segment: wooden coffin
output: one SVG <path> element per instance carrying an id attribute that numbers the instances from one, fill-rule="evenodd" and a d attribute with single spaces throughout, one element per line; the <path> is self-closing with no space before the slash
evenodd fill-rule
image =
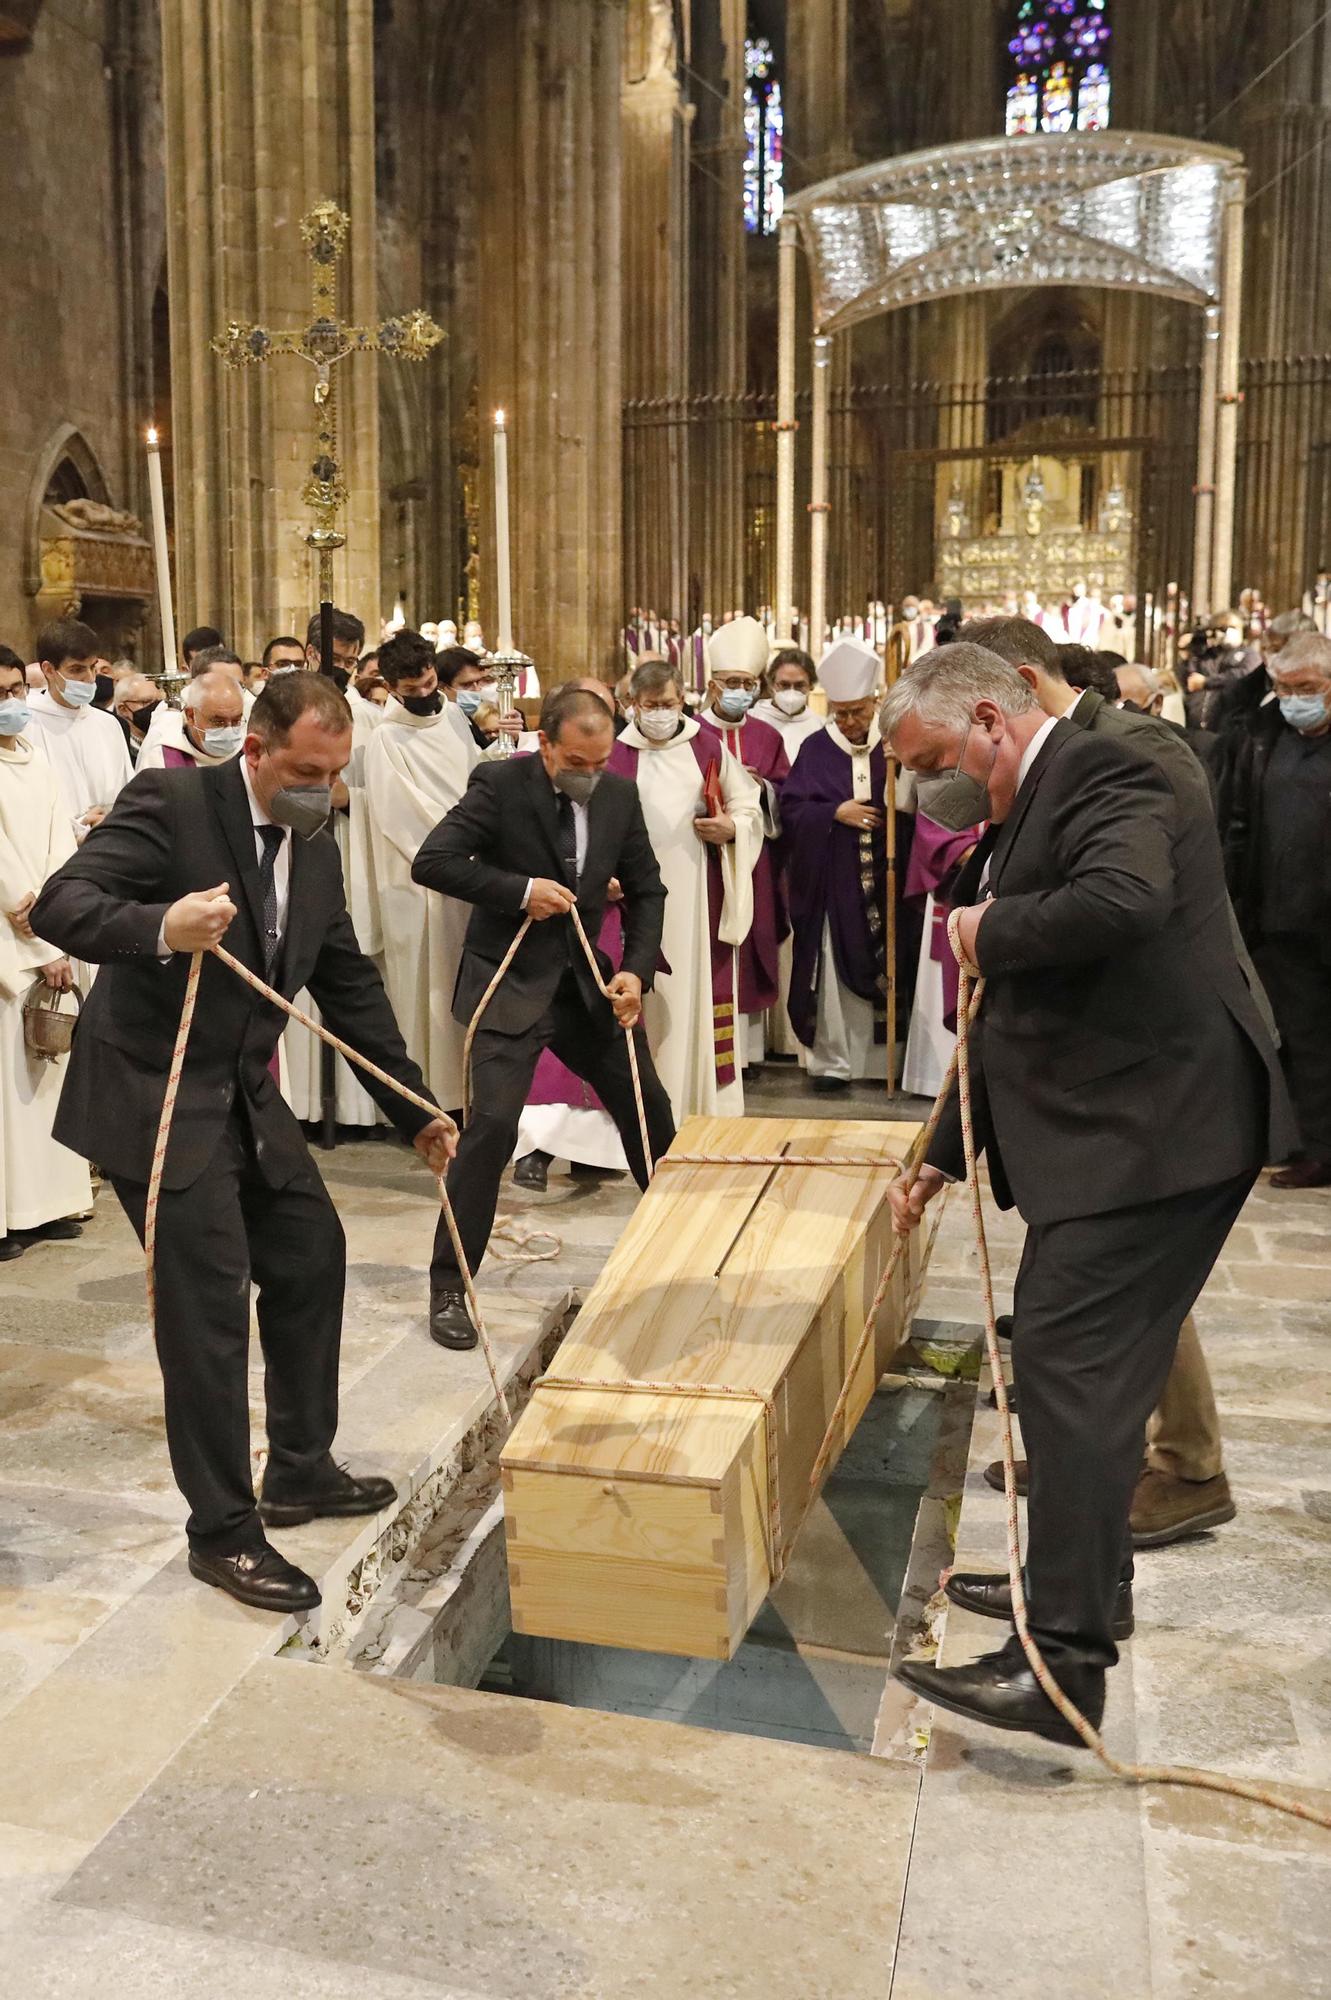
<path id="1" fill-rule="evenodd" d="M 918 1124 L 761 1118 L 689 1120 L 672 1152 L 707 1156 L 709 1164 L 663 1163 L 505 1448 L 502 1465 L 513 1626 L 520 1633 L 707 1658 L 730 1658 L 766 1597 L 809 1501 L 810 1477 L 893 1240 L 886 1193 L 893 1160 L 903 1161 L 919 1138 Z M 918 1231 L 903 1252 L 840 1422 L 831 1463 L 839 1456 L 908 1327 L 924 1255 Z M 816 1155 L 823 1164 L 782 1167 L 710 1164 L 723 1155 Z M 883 1168 L 835 1162 L 847 1159 L 883 1161 Z"/>

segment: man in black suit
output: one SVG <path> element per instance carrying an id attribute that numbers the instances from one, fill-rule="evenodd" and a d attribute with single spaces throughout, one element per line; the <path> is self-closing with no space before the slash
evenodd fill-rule
<path id="1" fill-rule="evenodd" d="M 640 1026 L 641 998 L 657 967 L 666 895 L 633 782 L 604 771 L 614 742 L 613 721 L 601 696 L 571 686 L 553 691 L 542 708 L 539 754 L 479 764 L 464 796 L 421 846 L 412 869 L 414 881 L 474 905 L 454 995 L 454 1018 L 469 1022 L 523 922 L 533 924 L 487 1007 L 473 1043 L 470 1118 L 447 1182 L 468 1263 L 474 1272 L 485 1255 L 504 1167 L 512 1155 L 522 1110 L 540 1054 L 546 1047 L 596 1090 L 618 1129 L 639 1187 L 647 1181 L 624 1030 L 633 1032 L 653 1158 L 660 1157 L 675 1136 L 671 1109 Z M 475 1342 L 452 1245 L 440 1219 L 431 1271 L 431 1331 L 440 1345 L 463 1348 Z M 611 998 L 601 997 L 568 914 L 575 904 L 589 940 L 598 936 L 611 879 L 617 877 L 623 892 L 624 950 L 619 973 L 598 953 Z"/>
<path id="2" fill-rule="evenodd" d="M 268 1544 L 262 1526 L 294 1525 L 320 1515 L 373 1515 L 396 1497 L 387 1478 L 354 1478 L 333 1462 L 345 1262 L 342 1226 L 270 1069 L 286 1017 L 209 954 L 205 959 L 162 1179 L 156 1239 L 157 1345 L 164 1380 L 167 1438 L 175 1477 L 189 1504 L 189 1565 L 195 1575 L 259 1609 L 305 1610 L 320 1601 L 315 1583 Z M 334 1031 L 419 1095 L 430 1095 L 398 1032 L 377 971 L 360 950 L 347 915 L 337 848 L 325 830 L 333 782 L 351 755 L 352 715 L 331 680 L 297 673 L 274 680 L 253 707 L 241 756 L 219 767 L 144 772 L 129 783 L 105 821 L 46 886 L 32 916 L 61 948 L 101 965 L 76 1036 L 54 1131 L 62 1142 L 100 1164 L 141 1239 L 156 1135 L 192 952 L 220 942 L 287 998 L 307 986 Z M 251 1280 L 266 1368 L 269 1455 L 257 1511 L 250 1464 L 247 1368 Z M 367 1077 L 366 1089 L 438 1172 L 451 1157 L 455 1130 Z"/>
<path id="3" fill-rule="evenodd" d="M 1031 1632 L 1057 1681 L 1096 1725 L 1103 1711 L 1105 1671 L 1117 1658 L 1112 1636 L 1144 1426 L 1168 1375 L 1181 1321 L 1195 1301 L 1263 1162 L 1284 1145 L 1292 1122 L 1274 1045 L 1237 962 L 1218 846 L 1209 816 L 1183 809 L 1161 767 L 1120 738 L 1044 715 L 1019 674 L 982 648 L 961 642 L 918 663 L 888 695 L 882 729 L 916 778 L 920 809 L 949 827 L 987 820 L 978 901 L 963 914 L 960 942 L 988 981 L 983 1013 L 971 1036 L 975 1137 L 1000 1207 L 1016 1206 L 1029 1226 L 1014 1297 L 1013 1358 L 1030 1476 L 1026 1578 Z M 983 1721 L 1077 1742 L 1034 1680 L 1015 1637 L 1001 1651 L 962 1668 L 906 1663 L 901 1676 L 931 1700 Z M 965 1176 L 960 1114 L 954 1090 L 915 1186 L 891 1193 L 899 1228 L 912 1228 L 946 1180 Z"/>
<path id="4" fill-rule="evenodd" d="M 1232 1521 L 1237 1511 L 1224 1469 L 1222 1440 L 1213 1389 L 1194 1320 L 1186 1316 L 1165 1389 L 1148 1427 L 1145 1455 L 1129 1518 L 1135 1547 L 1159 1547 Z M 1007 661 L 1030 686 L 1042 711 L 1086 730 L 1124 739 L 1158 766 L 1169 783 L 1182 819 L 1193 827 L 1192 839 L 1208 850 L 1212 845 L 1215 808 L 1215 772 L 1193 737 L 1213 746 L 1220 740 L 1202 731 L 1188 732 L 1133 705 L 1117 706 L 1094 686 L 1077 684 L 1075 654 L 1086 650 L 1055 646 L 1041 629 L 1022 619 L 992 619 L 967 625 L 964 636 Z M 1274 1040 L 1275 1026 L 1269 1002 L 1231 912 L 1231 933 L 1243 974 Z M 964 871 L 953 900 L 973 901 L 982 858 Z M 1131 687 L 1149 692 L 1145 669 L 1119 664 Z M 1002 1467 L 997 1462 L 986 1470 L 988 1482 L 1002 1490 Z M 1018 1487 L 1023 1490 L 1027 1467 L 1018 1462 Z M 959 1596 L 964 1587 L 954 1583 L 948 1587 Z"/>

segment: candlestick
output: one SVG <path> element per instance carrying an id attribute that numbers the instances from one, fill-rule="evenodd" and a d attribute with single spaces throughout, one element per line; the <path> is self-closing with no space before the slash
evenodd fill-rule
<path id="1" fill-rule="evenodd" d="M 496 530 L 496 569 L 498 612 L 497 652 L 502 656 L 513 652 L 513 642 L 508 465 L 508 441 L 504 410 L 498 409 L 494 418 L 494 451 Z"/>
<path id="2" fill-rule="evenodd" d="M 175 675 L 178 669 L 176 639 L 159 440 L 156 428 L 149 425 L 146 435 L 155 563 L 160 616 L 164 675 Z"/>

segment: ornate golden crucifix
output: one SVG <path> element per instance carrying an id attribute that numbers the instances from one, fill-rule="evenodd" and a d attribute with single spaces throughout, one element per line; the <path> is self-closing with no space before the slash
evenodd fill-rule
<path id="1" fill-rule="evenodd" d="M 325 670 L 329 669 L 330 614 L 333 591 L 333 554 L 346 540 L 336 521 L 348 495 L 338 456 L 334 364 L 355 353 L 374 352 L 412 361 L 423 360 L 443 337 L 443 331 L 423 309 L 395 316 L 369 327 L 348 325 L 338 318 L 338 265 L 348 238 L 350 219 L 334 202 L 324 199 L 301 218 L 301 234 L 312 261 L 312 318 L 305 327 L 284 331 L 233 321 L 210 344 L 229 366 L 246 366 L 279 355 L 294 355 L 315 367 L 313 398 L 316 416 L 316 448 L 302 496 L 314 519 L 304 538 L 318 556 L 320 600 L 325 609 Z"/>

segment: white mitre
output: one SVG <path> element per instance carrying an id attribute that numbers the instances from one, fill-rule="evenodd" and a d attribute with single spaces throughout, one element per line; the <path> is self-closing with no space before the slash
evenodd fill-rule
<path id="1" fill-rule="evenodd" d="M 769 642 L 763 626 L 750 616 L 742 616 L 720 626 L 706 641 L 705 657 L 709 673 L 741 672 L 760 677 L 766 672 L 769 656 Z"/>
<path id="2" fill-rule="evenodd" d="M 880 663 L 878 654 L 872 646 L 855 637 L 844 637 L 833 644 L 822 657 L 817 668 L 818 680 L 830 702 L 850 702 L 864 699 L 874 694 L 880 677 Z"/>

